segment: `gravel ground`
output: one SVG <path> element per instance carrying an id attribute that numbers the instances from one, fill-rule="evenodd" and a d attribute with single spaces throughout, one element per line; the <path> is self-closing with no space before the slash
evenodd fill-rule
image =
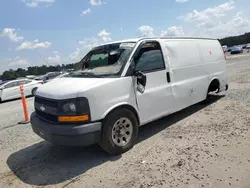
<path id="1" fill-rule="evenodd" d="M 16 124 L 24 119 L 21 107 L 21 101 L 17 100 L 0 104 L 0 178 L 0 187 L 58 187 L 62 188 L 69 187 L 105 187 L 146 188 L 171 187 L 196 188 L 200 187 L 219 188 L 233 187 L 238 188 L 250 188 L 250 182 L 250 81 L 250 58 L 248 54 L 228 56 L 228 64 L 229 90 L 226 95 L 213 96 L 208 104 L 197 104 L 160 120 L 144 126 L 140 128 L 139 143 L 131 150 L 119 157 L 112 157 L 105 153 L 97 146 L 86 148 L 59 148 L 45 142 L 35 135 L 32 131 L 29 124 L 20 125 Z M 33 111 L 33 98 L 28 99 L 29 112 Z"/>

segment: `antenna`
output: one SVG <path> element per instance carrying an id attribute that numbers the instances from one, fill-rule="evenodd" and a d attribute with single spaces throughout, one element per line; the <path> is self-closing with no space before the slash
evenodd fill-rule
<path id="1" fill-rule="evenodd" d="M 49 64 L 45 59 L 39 52 L 37 48 L 36 51 L 40 57 L 47 65 L 48 67 L 49 65 Z"/>

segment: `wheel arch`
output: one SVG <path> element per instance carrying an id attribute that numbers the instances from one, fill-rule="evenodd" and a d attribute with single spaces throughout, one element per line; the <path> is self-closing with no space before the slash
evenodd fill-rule
<path id="1" fill-rule="evenodd" d="M 212 92 L 218 90 L 219 92 L 220 88 L 220 83 L 221 85 L 219 78 L 217 77 L 213 77 L 210 81 L 208 87 L 207 93 Z"/>
<path id="2" fill-rule="evenodd" d="M 140 120 L 139 111 L 132 105 L 128 103 L 121 103 L 116 105 L 115 105 L 110 108 L 103 114 L 102 119 L 105 119 L 109 114 L 118 109 L 123 108 L 127 109 L 131 111 L 135 114 L 138 124 L 139 126 L 141 121 Z"/>
<path id="3" fill-rule="evenodd" d="M 39 88 L 36 86 L 35 87 L 31 89 L 31 95 L 35 95 L 34 94 L 33 92 L 37 92 L 35 91 Z"/>

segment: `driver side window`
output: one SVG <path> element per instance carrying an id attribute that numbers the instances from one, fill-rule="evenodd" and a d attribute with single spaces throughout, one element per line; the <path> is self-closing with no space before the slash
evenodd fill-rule
<path id="1" fill-rule="evenodd" d="M 6 83 L 5 88 L 10 88 L 18 86 L 18 83 L 16 82 L 12 82 L 7 84 Z"/>
<path id="2" fill-rule="evenodd" d="M 162 54 L 160 46 L 158 42 L 149 42 L 142 45 L 140 50 L 138 54 L 135 59 L 135 69 L 136 71 L 147 72 L 152 72 L 165 69 L 165 65 Z"/>

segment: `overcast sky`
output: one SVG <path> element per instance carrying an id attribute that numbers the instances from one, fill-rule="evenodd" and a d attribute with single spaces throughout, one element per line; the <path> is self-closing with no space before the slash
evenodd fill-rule
<path id="1" fill-rule="evenodd" d="M 250 21 L 249 0 L 141 0 L 76 0 L 2 0 L 0 8 L 0 73 L 11 68 L 15 69 L 19 67 L 24 68 L 28 66 L 47 64 L 45 62 L 52 65 L 75 62 L 81 59 L 84 54 L 92 47 L 98 44 L 122 39 L 139 37 L 144 36 L 199 36 L 220 38 L 226 36 L 242 34 L 246 32 L 250 32 Z"/>

